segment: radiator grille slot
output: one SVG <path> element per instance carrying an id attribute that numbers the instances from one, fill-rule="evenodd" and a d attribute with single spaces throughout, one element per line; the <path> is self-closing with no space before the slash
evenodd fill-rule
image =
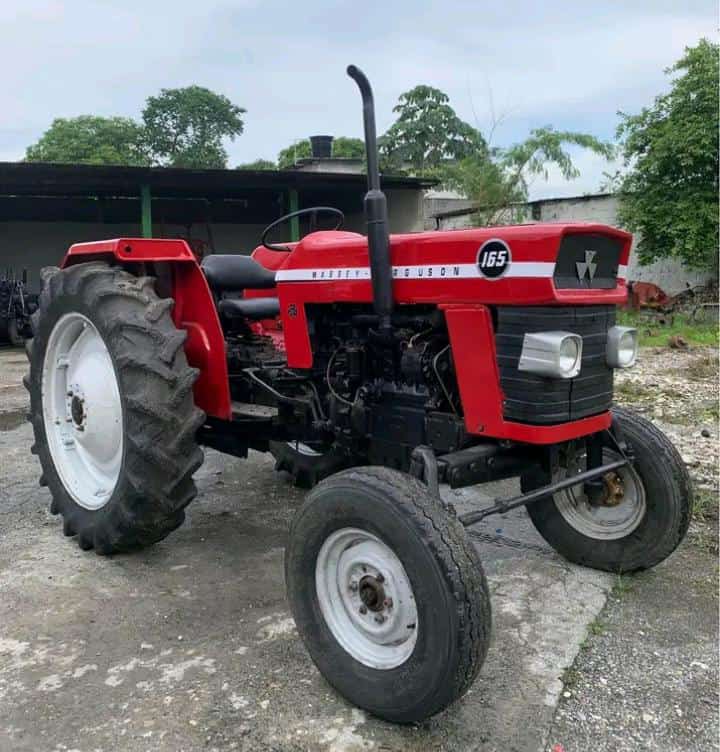
<path id="1" fill-rule="evenodd" d="M 501 383 L 505 398 L 503 411 L 505 419 L 518 422 L 545 425 L 576 420 L 604 412 L 611 407 L 613 394 L 613 370 L 607 366 L 605 353 L 608 329 L 615 324 L 616 306 L 578 306 L 556 307 L 497 307 L 496 350 Z M 525 332 L 554 331 L 558 330 L 580 334 L 583 339 L 582 367 L 579 375 L 572 379 L 555 379 L 538 376 L 517 370 Z"/>

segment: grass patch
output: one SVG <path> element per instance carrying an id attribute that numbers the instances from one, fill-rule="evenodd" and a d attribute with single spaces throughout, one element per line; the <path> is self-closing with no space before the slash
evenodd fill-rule
<path id="1" fill-rule="evenodd" d="M 629 576 L 618 574 L 612 590 L 613 595 L 618 598 L 622 598 L 634 589 L 634 584 Z"/>
<path id="2" fill-rule="evenodd" d="M 597 636 L 601 636 L 605 634 L 606 630 L 606 626 L 603 622 L 596 618 L 589 626 L 589 631 L 592 635 Z"/>
<path id="3" fill-rule="evenodd" d="M 715 356 L 705 356 L 694 361 L 687 366 L 684 370 L 685 375 L 692 380 L 704 381 L 718 378 L 718 358 Z"/>
<path id="4" fill-rule="evenodd" d="M 702 522 L 717 520 L 719 515 L 719 501 L 718 494 L 708 489 L 698 489 L 695 494 L 693 510 L 693 519 Z"/>
<path id="5" fill-rule="evenodd" d="M 564 689 L 568 690 L 577 686 L 582 676 L 580 672 L 573 667 L 569 667 L 564 672 L 561 679 Z"/>
<path id="6" fill-rule="evenodd" d="M 720 418 L 720 407 L 717 403 L 699 411 L 697 415 L 697 420 L 700 422 L 708 422 L 717 423 Z"/>
<path id="7" fill-rule="evenodd" d="M 657 392 L 650 389 L 642 385 L 628 380 L 614 384 L 614 392 L 616 397 L 620 397 L 630 402 L 637 400 L 647 399 L 653 397 Z"/>
<path id="8" fill-rule="evenodd" d="M 658 323 L 654 316 L 635 311 L 619 310 L 618 315 L 618 325 L 631 326 L 638 328 L 640 346 L 667 347 L 669 338 L 677 335 L 683 338 L 689 345 L 712 346 L 717 347 L 720 340 L 717 323 L 691 321 L 687 314 L 670 314 L 665 317 L 669 323 L 665 324 Z"/>

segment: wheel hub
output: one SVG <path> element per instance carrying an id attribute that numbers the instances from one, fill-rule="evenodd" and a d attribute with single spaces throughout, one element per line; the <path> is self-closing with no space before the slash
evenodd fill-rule
<path id="1" fill-rule="evenodd" d="M 624 485 L 620 476 L 616 473 L 612 472 L 602 478 L 605 484 L 606 492 L 602 501 L 602 505 L 609 507 L 615 507 L 622 503 L 624 495 Z"/>
<path id="2" fill-rule="evenodd" d="M 372 533 L 356 528 L 343 528 L 330 535 L 321 548 L 316 561 L 316 590 L 319 604 L 327 625 L 340 645 L 355 659 L 367 666 L 386 670 L 399 666 L 411 656 L 417 640 L 418 616 L 414 595 L 409 579 L 401 562 L 391 548 Z"/>
<path id="3" fill-rule="evenodd" d="M 372 611 L 379 612 L 384 609 L 385 593 L 381 580 L 385 579 L 379 574 L 377 578 L 366 574 L 362 579 L 359 586 L 359 592 L 360 598 L 365 606 Z"/>
<path id="4" fill-rule="evenodd" d="M 592 502 L 584 492 L 581 485 L 556 493 L 553 498 L 557 509 L 566 521 L 576 530 L 587 537 L 597 540 L 617 540 L 629 536 L 641 523 L 645 516 L 647 507 L 644 485 L 636 470 L 629 464 L 603 476 L 604 492 L 599 500 Z M 578 454 L 570 459 L 564 472 L 570 474 L 582 472 L 585 468 L 585 455 Z M 608 447 L 603 449 L 603 463 L 609 463 L 621 458 L 620 455 Z"/>
<path id="5" fill-rule="evenodd" d="M 70 400 L 70 415 L 72 420 L 77 428 L 82 428 L 85 417 L 85 406 L 84 399 L 78 395 L 71 392 L 69 392 Z"/>

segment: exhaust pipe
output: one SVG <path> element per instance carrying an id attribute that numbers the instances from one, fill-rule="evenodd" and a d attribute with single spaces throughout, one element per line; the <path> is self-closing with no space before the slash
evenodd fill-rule
<path id="1" fill-rule="evenodd" d="M 379 318 L 379 328 L 381 335 L 389 336 L 392 328 L 391 319 L 393 308 L 392 277 L 387 216 L 387 204 L 385 195 L 380 188 L 380 183 L 373 93 L 369 81 L 363 72 L 353 65 L 347 67 L 347 73 L 359 87 L 363 103 L 363 116 L 367 167 L 368 189 L 364 199 L 364 209 L 366 221 L 374 309 Z"/>

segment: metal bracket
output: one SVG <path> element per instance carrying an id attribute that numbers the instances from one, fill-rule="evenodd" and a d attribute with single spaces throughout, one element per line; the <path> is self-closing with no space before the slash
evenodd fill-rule
<path id="1" fill-rule="evenodd" d="M 425 483 L 432 494 L 440 499 L 439 482 L 439 476 L 437 459 L 432 449 L 428 446 L 420 445 L 415 448 L 412 453 L 409 474 Z"/>

